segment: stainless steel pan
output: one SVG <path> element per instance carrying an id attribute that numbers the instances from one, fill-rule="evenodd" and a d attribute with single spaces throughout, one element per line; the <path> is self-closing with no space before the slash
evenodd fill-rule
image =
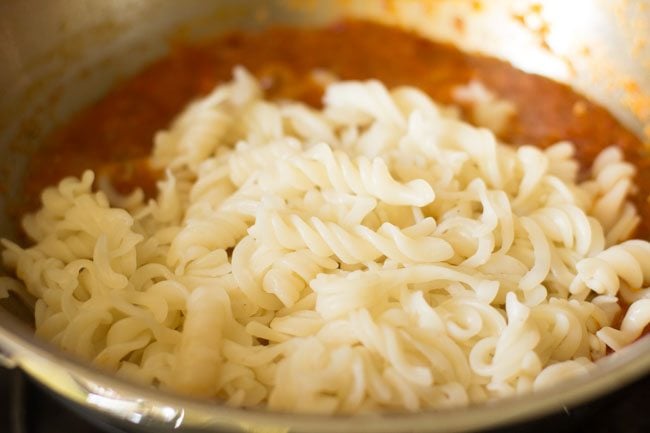
<path id="1" fill-rule="evenodd" d="M 165 53 L 170 35 L 192 40 L 234 28 L 253 28 L 280 23 L 311 26 L 349 16 L 375 19 L 416 30 L 428 36 L 452 42 L 465 49 L 491 54 L 511 61 L 515 66 L 569 83 L 606 106 L 639 136 L 650 135 L 650 0 L 609 0 L 512 0 L 317 1 L 189 0 L 3 0 L 0 4 L 0 161 L 0 235 L 13 237 L 17 222 L 8 211 L 20 190 L 17 186 L 26 177 L 26 162 L 46 133 L 77 111 L 103 95 L 112 84 Z M 468 431 L 527 419 L 595 398 L 650 371 L 650 338 L 646 337 L 626 349 L 603 360 L 590 375 L 548 391 L 470 408 L 405 415 L 380 415 L 324 417 L 274 413 L 258 410 L 231 409 L 214 402 L 188 399 L 127 383 L 101 372 L 32 337 L 28 317 L 15 302 L 2 301 L 0 311 L 0 361 L 7 366 L 20 368 L 79 408 L 93 412 L 93 416 L 120 422 L 132 428 L 147 431 L 181 430 L 185 431 L 318 432 Z M 465 25 L 455 25 L 459 18 Z"/>

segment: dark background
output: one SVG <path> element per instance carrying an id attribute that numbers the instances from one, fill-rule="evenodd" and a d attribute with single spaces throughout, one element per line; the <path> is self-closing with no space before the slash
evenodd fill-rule
<path id="1" fill-rule="evenodd" d="M 613 393 L 589 403 L 564 412 L 526 423 L 502 429 L 490 430 L 489 433 L 548 433 L 580 432 L 599 433 L 650 433 L 650 373 L 644 378 Z M 0 433 L 115 433 L 123 431 L 110 426 L 98 426 L 91 423 L 68 408 L 49 393 L 18 370 L 9 370 L 0 368 Z"/>

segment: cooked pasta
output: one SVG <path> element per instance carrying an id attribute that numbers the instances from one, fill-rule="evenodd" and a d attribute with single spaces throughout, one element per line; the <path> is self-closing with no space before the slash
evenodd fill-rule
<path id="1" fill-rule="evenodd" d="M 415 410 L 466 405 L 537 390 L 588 372 L 609 349 L 620 350 L 639 337 L 650 320 L 650 242 L 629 239 L 640 219 L 630 201 L 635 170 L 615 147 L 602 151 L 585 180 L 579 177 L 572 143 L 560 142 L 544 150 L 529 146 L 514 147 L 500 142 L 491 131 L 461 121 L 454 110 L 438 105 L 417 88 L 403 87 L 388 90 L 378 81 L 333 82 L 327 87 L 322 111 L 291 101 L 264 101 L 261 86 L 245 69 L 236 68 L 233 81 L 219 86 L 208 96 L 191 104 L 168 129 L 157 133 L 150 163 L 166 172 L 154 199 L 146 200 L 140 191 L 123 198 L 104 181 L 93 190 L 94 173 L 64 180 L 43 192 L 41 209 L 24 217 L 23 228 L 34 244 L 26 248 L 4 239 L 4 264 L 15 271 L 17 280 L 2 279 L 1 293 L 20 290 L 17 279 L 35 299 L 35 334 L 126 378 L 185 394 L 215 398 L 235 406 L 265 406 L 275 410 L 326 413 L 351 413 L 382 410 Z M 479 117 L 486 117 L 494 98 L 483 95 Z M 618 328 L 619 298 L 631 304 Z M 480 90 L 472 83 L 458 97 Z M 485 124 L 502 124 L 494 119 L 483 119 Z"/>

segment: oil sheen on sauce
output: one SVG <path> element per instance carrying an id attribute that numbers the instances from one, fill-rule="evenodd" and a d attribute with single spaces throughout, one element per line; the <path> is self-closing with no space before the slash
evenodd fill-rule
<path id="1" fill-rule="evenodd" d="M 638 168 L 637 182 L 640 191 L 634 199 L 643 219 L 637 235 L 648 240 L 650 232 L 650 204 L 646 198 L 650 187 L 650 158 L 641 154 L 641 143 L 605 110 L 563 85 L 542 77 L 525 73 L 500 60 L 462 52 L 452 46 L 437 43 L 400 29 L 364 21 L 344 21 L 324 28 L 271 28 L 256 32 L 233 32 L 198 44 L 174 46 L 168 56 L 150 65 L 135 76 L 123 82 L 102 99 L 76 116 L 66 125 L 53 134 L 32 161 L 25 190 L 29 209 L 37 204 L 40 189 L 70 175 L 78 175 L 89 168 L 108 175 L 122 192 L 139 185 L 151 196 L 157 174 L 147 168 L 146 157 L 150 152 L 155 132 L 166 127 L 188 102 L 211 91 L 218 83 L 229 80 L 234 66 L 243 65 L 262 81 L 267 97 L 297 99 L 318 107 L 322 94 L 322 85 L 314 79 L 317 71 L 326 71 L 342 79 L 379 79 L 389 87 L 400 85 L 417 86 L 445 105 L 453 103 L 452 92 L 455 87 L 477 79 L 500 98 L 513 102 L 517 112 L 499 138 L 514 144 L 531 144 L 544 147 L 561 140 L 570 140 L 577 146 L 577 155 L 584 168 L 605 146 L 618 145 Z"/>

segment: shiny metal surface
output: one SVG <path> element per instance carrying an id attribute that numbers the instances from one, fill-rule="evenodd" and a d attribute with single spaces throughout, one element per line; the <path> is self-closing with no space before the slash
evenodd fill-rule
<path id="1" fill-rule="evenodd" d="M 240 1 L 166 0 L 3 0 L 0 5 L 0 151 L 3 156 L 0 166 L 0 235 L 12 237 L 17 226 L 8 209 L 25 174 L 25 162 L 47 132 L 84 106 L 99 98 L 111 84 L 165 53 L 169 38 L 194 39 L 235 27 L 253 28 L 276 23 L 308 25 L 331 21 L 344 16 L 370 18 L 413 29 L 432 37 L 453 42 L 464 48 L 503 57 L 521 68 L 567 82 L 605 105 L 640 136 L 650 133 L 650 1 L 596 0 L 492 0 L 488 1 L 452 0 Z M 0 359 L 3 365 L 15 365 L 81 407 L 96 411 L 98 417 L 117 419 L 129 426 L 148 431 L 179 429 L 186 431 L 311 432 L 351 431 L 362 432 L 416 431 L 447 432 L 484 428 L 529 418 L 581 402 L 613 389 L 650 370 L 650 340 L 648 336 L 626 349 L 601 361 L 592 374 L 548 391 L 464 409 L 406 415 L 381 415 L 322 417 L 233 409 L 211 402 L 188 399 L 134 385 L 106 375 L 36 339 L 15 309 L 2 302 L 0 310 Z"/>

